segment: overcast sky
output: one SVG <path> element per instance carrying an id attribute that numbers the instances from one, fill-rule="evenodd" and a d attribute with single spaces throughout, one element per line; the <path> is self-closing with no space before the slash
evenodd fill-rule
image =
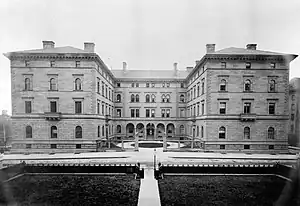
<path id="1" fill-rule="evenodd" d="M 249 43 L 258 43 L 258 49 L 285 53 L 300 54 L 300 0 L 170 0 L 64 0 L 0 0 L 0 110 L 6 109 L 11 114 L 10 66 L 9 60 L 1 54 L 12 51 L 42 48 L 42 40 L 53 40 L 56 46 L 72 46 L 83 49 L 83 42 L 94 42 L 96 46 L 95 50 L 106 64 L 114 69 L 121 68 L 123 60 L 127 62 L 129 69 L 172 69 L 173 62 L 177 62 L 180 69 L 191 66 L 205 54 L 205 44 L 215 42 L 217 50 L 229 47 L 244 47 Z M 300 77 L 300 56 L 291 63 L 290 78 Z"/>

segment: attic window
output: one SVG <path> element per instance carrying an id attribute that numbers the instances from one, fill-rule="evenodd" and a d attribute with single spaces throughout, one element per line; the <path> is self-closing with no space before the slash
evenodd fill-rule
<path id="1" fill-rule="evenodd" d="M 221 62 L 221 68 L 226 68 L 226 62 Z"/>
<path id="2" fill-rule="evenodd" d="M 80 61 L 76 61 L 76 67 L 80 67 Z"/>
<path id="3" fill-rule="evenodd" d="M 28 67 L 29 65 L 29 61 L 27 60 L 25 60 L 25 67 Z"/>
<path id="4" fill-rule="evenodd" d="M 276 65 L 276 63 L 270 63 L 270 68 L 275 69 Z"/>
<path id="5" fill-rule="evenodd" d="M 50 65 L 51 67 L 55 67 L 55 61 L 50 61 Z"/>
<path id="6" fill-rule="evenodd" d="M 251 63 L 250 62 L 246 62 L 246 69 L 250 69 L 251 67 Z"/>

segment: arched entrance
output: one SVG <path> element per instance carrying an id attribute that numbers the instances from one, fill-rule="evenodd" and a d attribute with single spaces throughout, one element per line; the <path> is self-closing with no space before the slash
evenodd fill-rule
<path id="1" fill-rule="evenodd" d="M 142 123 L 138 123 L 136 128 L 137 132 L 136 130 L 137 134 L 137 136 L 140 138 L 144 138 L 144 125 Z"/>
<path id="2" fill-rule="evenodd" d="M 146 133 L 147 137 L 145 138 L 150 139 L 154 139 L 154 137 L 155 127 L 153 123 L 148 123 L 146 127 Z"/>
<path id="3" fill-rule="evenodd" d="M 174 137 L 175 135 L 175 128 L 174 124 L 171 123 L 167 125 L 167 137 L 170 138 Z"/>
<path id="4" fill-rule="evenodd" d="M 126 127 L 126 137 L 133 138 L 134 136 L 134 125 L 132 123 L 128 123 Z"/>
<path id="5" fill-rule="evenodd" d="M 160 123 L 157 125 L 157 137 L 159 138 L 163 138 L 165 132 L 165 128 L 164 124 Z"/>

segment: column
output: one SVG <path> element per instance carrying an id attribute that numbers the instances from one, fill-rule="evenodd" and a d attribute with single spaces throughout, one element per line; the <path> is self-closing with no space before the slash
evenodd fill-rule
<path id="1" fill-rule="evenodd" d="M 138 144 L 139 141 L 138 140 L 138 135 L 136 133 L 136 127 L 134 127 L 134 131 L 135 145 L 135 149 L 133 150 L 138 151 L 139 150 L 138 147 L 139 149 Z"/>
<path id="2" fill-rule="evenodd" d="M 165 130 L 163 133 L 163 151 L 167 151 L 167 136 L 166 138 L 167 135 Z M 165 127 L 165 129 L 166 129 L 166 128 Z"/>
<path id="3" fill-rule="evenodd" d="M 144 125 L 144 138 L 146 141 L 146 127 Z"/>

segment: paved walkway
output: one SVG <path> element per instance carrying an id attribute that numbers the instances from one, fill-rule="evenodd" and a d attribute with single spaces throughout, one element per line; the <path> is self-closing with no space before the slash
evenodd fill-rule
<path id="1" fill-rule="evenodd" d="M 141 179 L 141 184 L 139 194 L 138 206 L 159 206 L 161 205 L 159 191 L 158 185 L 158 181 L 154 178 L 154 171 L 153 167 L 147 167 L 145 168 L 144 169 L 144 179 Z"/>

